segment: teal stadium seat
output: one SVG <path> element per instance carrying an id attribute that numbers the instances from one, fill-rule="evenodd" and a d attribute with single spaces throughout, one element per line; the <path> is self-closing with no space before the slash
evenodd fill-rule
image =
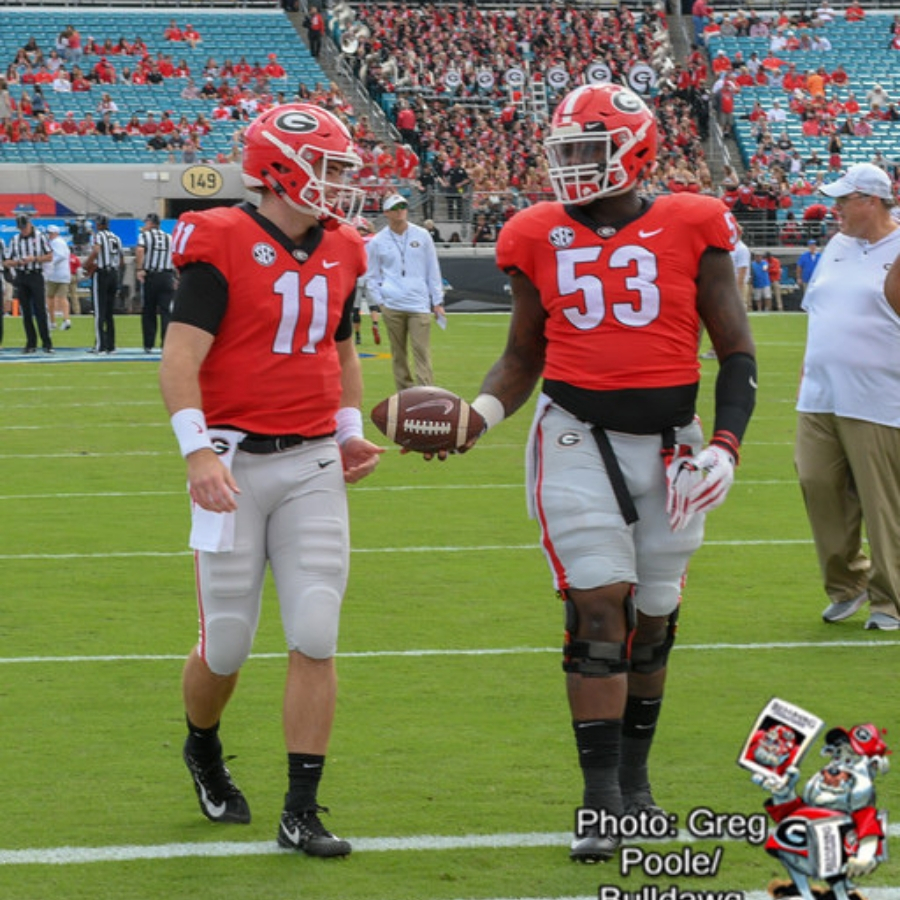
<path id="1" fill-rule="evenodd" d="M 9 62 L 32 35 L 46 54 L 53 48 L 58 34 L 73 21 L 84 39 L 90 36 L 101 42 L 108 36 L 117 42 L 121 35 L 131 42 L 139 35 L 147 44 L 150 54 L 168 53 L 176 63 L 186 59 L 196 83 L 200 83 L 203 68 L 208 58 L 237 61 L 242 55 L 252 62 L 265 63 L 268 53 L 275 52 L 288 77 L 272 85 L 290 98 L 301 80 L 310 85 L 330 82 L 327 76 L 308 51 L 283 11 L 222 11 L 175 8 L 156 11 L 61 9 L 42 7 L 38 9 L 5 8 L 0 33 L 0 55 Z M 216 102 L 205 100 L 184 101 L 181 97 L 183 82 L 177 78 L 158 85 L 122 85 L 99 86 L 87 93 L 57 94 L 48 86 L 44 91 L 55 117 L 60 120 L 71 109 L 80 120 L 87 111 L 99 117 L 96 108 L 102 92 L 107 91 L 120 108 L 116 117 L 123 125 L 134 112 L 143 118 L 148 110 L 158 114 L 167 108 L 177 120 L 184 113 L 192 123 L 201 111 L 209 117 Z M 127 145 L 117 145 L 105 138 L 103 143 L 85 142 L 58 134 L 41 150 L 29 145 L 4 145 L 0 161 L 28 162 L 63 161 L 105 164 L 137 160 L 157 162 L 160 158 L 145 149 L 142 139 Z M 191 21 L 204 39 L 193 51 L 189 45 L 163 41 L 164 30 L 173 18 L 182 25 Z M 228 153 L 235 122 L 213 123 L 213 133 L 204 140 L 204 155 L 216 148 Z M 117 70 L 134 63 L 132 58 L 112 57 Z M 97 58 L 85 56 L 82 67 L 92 66 Z M 10 89 L 14 97 L 20 96 L 22 87 L 15 85 Z M 248 50 L 248 35 L 253 35 L 252 48 L 266 48 Z"/>

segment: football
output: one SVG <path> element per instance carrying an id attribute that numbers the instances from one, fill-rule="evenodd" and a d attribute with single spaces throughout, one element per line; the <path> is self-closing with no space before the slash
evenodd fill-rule
<path id="1" fill-rule="evenodd" d="M 403 390 L 381 401 L 371 412 L 372 421 L 385 436 L 402 447 L 424 453 L 457 449 L 480 434 L 484 426 L 484 420 L 479 413 L 471 409 L 466 401 L 449 391 L 436 387 L 417 386 Z"/>

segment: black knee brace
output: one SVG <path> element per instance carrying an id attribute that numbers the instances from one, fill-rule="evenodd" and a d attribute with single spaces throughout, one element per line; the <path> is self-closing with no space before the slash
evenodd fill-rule
<path id="1" fill-rule="evenodd" d="M 629 671 L 630 642 L 635 626 L 635 613 L 631 592 L 625 599 L 625 611 L 627 631 L 626 640 L 621 643 L 585 640 L 575 637 L 578 631 L 579 619 L 577 607 L 564 591 L 560 591 L 560 597 L 565 604 L 566 628 L 562 667 L 565 672 L 579 674 L 586 677 L 608 677 Z"/>
<path id="2" fill-rule="evenodd" d="M 665 638 L 661 642 L 653 644 L 634 644 L 631 649 L 631 671 L 643 674 L 650 674 L 658 671 L 666 666 L 669 654 L 674 644 L 677 630 L 677 623 L 680 607 L 676 608 L 669 616 Z"/>

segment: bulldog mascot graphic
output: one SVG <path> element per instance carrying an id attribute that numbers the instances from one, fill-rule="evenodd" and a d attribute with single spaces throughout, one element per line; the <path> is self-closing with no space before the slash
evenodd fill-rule
<path id="1" fill-rule="evenodd" d="M 816 729 L 795 732 L 793 741 L 782 728 L 792 728 L 791 723 L 770 724 L 763 734 L 753 731 L 746 747 L 747 761 L 738 761 L 754 771 L 753 781 L 773 795 L 764 805 L 774 823 L 764 848 L 781 862 L 790 877 L 790 881 L 778 880 L 768 886 L 772 898 L 801 898 L 805 900 L 867 900 L 854 884 L 854 880 L 872 873 L 885 855 L 886 813 L 877 811 L 874 780 L 889 769 L 888 750 L 880 730 L 873 724 L 860 724 L 847 729 L 836 727 L 826 731 L 821 755 L 828 759 L 824 767 L 807 781 L 802 792 L 798 792 L 800 754 L 795 752 L 800 744 L 808 745 Z M 794 758 L 785 766 L 786 756 Z"/>

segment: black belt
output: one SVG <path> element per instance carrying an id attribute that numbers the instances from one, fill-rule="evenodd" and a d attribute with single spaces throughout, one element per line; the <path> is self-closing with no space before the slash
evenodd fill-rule
<path id="1" fill-rule="evenodd" d="M 605 430 L 600 425 L 593 425 L 591 430 L 596 442 L 621 513 L 627 525 L 631 525 L 640 519 L 626 483 L 625 478 Z"/>
<path id="2" fill-rule="evenodd" d="M 248 434 L 238 445 L 238 449 L 251 454 L 269 454 L 281 452 L 315 439 L 298 434 L 276 435 L 264 435 Z"/>
<path id="3" fill-rule="evenodd" d="M 147 270 L 147 274 L 155 275 L 158 274 L 173 274 L 175 270 L 171 269 L 166 269 L 162 270 Z"/>

